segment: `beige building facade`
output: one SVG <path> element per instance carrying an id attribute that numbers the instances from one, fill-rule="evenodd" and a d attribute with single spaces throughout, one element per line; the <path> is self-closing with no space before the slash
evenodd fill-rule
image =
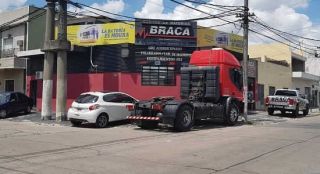
<path id="1" fill-rule="evenodd" d="M 300 93 L 304 95 L 308 98 L 310 102 L 313 107 L 318 107 L 320 95 L 319 94 L 319 76 L 315 75 L 305 72 L 305 63 L 307 59 L 303 55 L 299 54 L 292 50 L 286 45 L 278 43 L 271 43 L 273 44 L 251 45 L 249 47 L 249 51 L 250 59 L 258 60 L 258 65 L 257 96 L 256 109 L 264 109 L 264 100 L 266 96 L 273 94 L 276 89 L 285 88 L 298 89 Z"/>

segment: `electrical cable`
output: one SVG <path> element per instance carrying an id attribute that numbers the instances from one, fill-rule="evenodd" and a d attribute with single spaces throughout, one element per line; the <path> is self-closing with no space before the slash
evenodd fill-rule
<path id="1" fill-rule="evenodd" d="M 269 28 L 282 33 L 293 36 L 308 40 L 316 41 L 320 41 L 319 39 L 315 39 L 301 36 L 293 34 L 286 32 L 280 30 L 264 24 L 260 22 L 260 25 L 262 25 Z M 261 20 L 260 17 L 259 20 Z"/>
<path id="2" fill-rule="evenodd" d="M 267 38 L 275 41 L 286 45 L 293 48 L 300 50 L 311 55 L 314 55 L 314 53 L 311 53 L 305 50 L 303 50 L 297 47 L 293 46 L 281 41 L 274 38 L 258 32 L 250 28 L 248 30 L 259 35 L 263 36 Z"/>

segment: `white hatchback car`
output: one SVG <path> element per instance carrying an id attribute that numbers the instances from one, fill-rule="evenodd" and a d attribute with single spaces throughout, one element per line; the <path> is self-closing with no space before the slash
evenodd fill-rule
<path id="1" fill-rule="evenodd" d="M 134 104 L 138 101 L 131 96 L 125 93 L 119 92 L 87 92 L 81 94 L 72 104 L 68 111 L 67 117 L 71 122 L 73 126 L 79 126 L 82 122 L 90 123 L 94 123 L 97 127 L 102 128 L 107 126 L 109 122 L 114 121 L 125 120 L 130 113 L 134 108 Z"/>

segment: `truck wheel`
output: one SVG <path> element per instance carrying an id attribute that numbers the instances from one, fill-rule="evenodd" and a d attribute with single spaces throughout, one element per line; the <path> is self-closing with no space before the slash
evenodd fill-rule
<path id="1" fill-rule="evenodd" d="M 159 123 L 155 121 L 143 120 L 141 120 L 141 123 L 137 125 L 141 128 L 144 129 L 153 129 L 157 128 Z"/>
<path id="2" fill-rule="evenodd" d="M 175 120 L 174 125 L 174 129 L 177 131 L 187 131 L 191 129 L 194 123 L 194 120 L 193 111 L 191 107 L 187 105 L 183 105 L 178 111 Z"/>
<path id="3" fill-rule="evenodd" d="M 293 111 L 292 112 L 292 117 L 298 117 L 299 113 L 299 106 L 297 105 L 295 110 Z"/>
<path id="4" fill-rule="evenodd" d="M 303 111 L 303 115 L 305 116 L 309 114 L 309 105 L 306 105 L 306 109 L 304 110 Z"/>
<path id="5" fill-rule="evenodd" d="M 235 103 L 231 103 L 228 110 L 227 109 L 226 114 L 224 119 L 224 123 L 231 126 L 236 124 L 237 121 L 240 114 L 239 110 L 236 104 Z"/>
<path id="6" fill-rule="evenodd" d="M 268 108 L 268 115 L 273 115 L 274 113 L 274 109 Z"/>

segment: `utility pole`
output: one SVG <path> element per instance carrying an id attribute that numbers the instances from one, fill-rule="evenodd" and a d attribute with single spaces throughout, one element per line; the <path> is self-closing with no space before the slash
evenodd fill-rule
<path id="1" fill-rule="evenodd" d="M 243 50 L 243 88 L 244 106 L 244 118 L 247 123 L 248 120 L 248 116 L 247 118 L 248 112 L 248 72 L 247 74 L 248 66 L 248 32 L 249 22 L 248 17 L 249 15 L 248 0 L 244 0 L 244 4 L 243 29 L 243 37 L 244 41 Z"/>
<path id="2" fill-rule="evenodd" d="M 41 50 L 45 52 L 44 62 L 43 75 L 43 85 L 42 98 L 42 102 L 41 119 L 44 120 L 50 120 L 52 115 L 52 94 L 53 82 L 52 78 L 53 74 L 54 52 L 54 51 L 49 48 L 50 46 L 50 42 L 54 39 L 55 17 L 55 0 L 47 0 L 46 25 L 44 48 Z"/>
<path id="3" fill-rule="evenodd" d="M 56 121 L 59 122 L 66 120 L 66 111 L 67 89 L 67 51 L 70 50 L 70 42 L 68 42 L 67 37 L 67 1 L 65 0 L 58 0 L 59 2 L 59 20 L 58 35 L 59 49 L 57 53 L 57 81 L 56 102 Z"/>

